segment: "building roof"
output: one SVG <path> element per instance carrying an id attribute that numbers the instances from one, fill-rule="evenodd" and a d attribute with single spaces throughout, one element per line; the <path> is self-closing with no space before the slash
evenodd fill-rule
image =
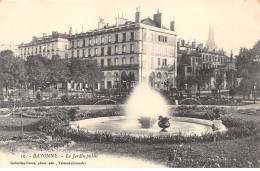
<path id="1" fill-rule="evenodd" d="M 31 42 L 27 43 L 23 43 L 19 45 L 19 47 L 26 46 L 35 45 L 33 44 L 41 43 L 45 43 L 53 40 L 59 38 L 68 39 L 69 35 L 69 34 L 54 32 L 53 31 L 51 35 L 41 36 L 43 37 L 38 37 L 34 36 Z"/>
<path id="2" fill-rule="evenodd" d="M 142 20 L 141 21 L 142 24 L 150 25 L 151 26 L 158 27 L 159 28 L 154 21 L 153 19 L 152 21 L 152 19 L 148 17 L 149 18 L 146 18 Z M 162 29 L 170 30 L 166 27 L 164 25 L 163 27 L 162 25 Z"/>

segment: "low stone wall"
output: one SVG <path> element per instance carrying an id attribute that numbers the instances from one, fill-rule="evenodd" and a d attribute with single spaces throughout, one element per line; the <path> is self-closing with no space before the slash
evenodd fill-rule
<path id="1" fill-rule="evenodd" d="M 214 125 L 218 132 L 219 131 L 226 131 L 226 127 L 223 125 L 221 120 L 212 120 L 214 121 L 208 120 L 194 118 L 180 117 L 174 117 L 174 119 L 178 120 L 176 121 L 184 122 L 188 122 L 193 123 L 200 124 L 208 126 L 212 126 L 214 123 Z"/>

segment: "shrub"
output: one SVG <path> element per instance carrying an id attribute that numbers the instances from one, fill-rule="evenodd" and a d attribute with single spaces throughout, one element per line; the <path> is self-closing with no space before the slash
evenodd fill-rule
<path id="1" fill-rule="evenodd" d="M 230 89 L 229 91 L 229 95 L 232 96 L 232 98 L 233 100 L 233 97 L 236 93 L 236 90 L 234 89 Z"/>
<path id="2" fill-rule="evenodd" d="M 69 98 L 68 95 L 64 95 L 61 97 L 61 101 L 66 104 L 69 102 Z"/>
<path id="3" fill-rule="evenodd" d="M 70 108 L 72 109 L 69 109 L 68 114 L 71 120 L 75 120 L 76 119 L 76 115 L 78 112 L 78 110 L 74 108 Z"/>

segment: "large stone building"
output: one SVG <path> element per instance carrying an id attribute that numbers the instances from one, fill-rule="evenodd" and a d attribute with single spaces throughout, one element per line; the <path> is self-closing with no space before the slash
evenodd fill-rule
<path id="1" fill-rule="evenodd" d="M 203 44 L 197 44 L 195 40 L 191 43 L 187 42 L 183 39 L 179 39 L 177 43 L 178 55 L 178 75 L 182 75 L 185 80 L 188 76 L 195 75 L 200 75 L 204 78 L 204 83 L 201 89 L 204 90 L 210 90 L 215 88 L 216 75 L 222 70 L 224 72 L 232 69 L 235 70 L 235 61 L 232 56 L 229 58 L 223 50 L 216 50 L 217 46 L 214 40 L 214 35 L 211 35 L 214 33 L 213 29 L 210 24 L 209 36 L 206 47 L 203 46 Z M 228 88 L 227 83 L 228 82 L 224 81 L 222 88 Z M 225 73 L 224 76 L 225 78 Z"/>
<path id="2" fill-rule="evenodd" d="M 38 37 L 34 36 L 32 37 L 32 41 L 28 43 L 23 43 L 18 46 L 18 53 L 20 57 L 26 60 L 27 58 L 27 56 L 36 55 L 41 54 L 39 55 L 45 56 L 48 58 L 52 58 L 52 56 L 57 55 L 58 55 L 62 58 L 68 58 L 68 40 L 69 34 L 64 34 L 56 32 L 53 31 L 51 35 L 48 35 L 44 33 L 42 37 Z"/>
<path id="3" fill-rule="evenodd" d="M 140 9 L 137 9 L 135 16 L 135 22 L 129 21 L 122 17 L 116 17 L 116 24 L 110 26 L 101 19 L 98 23 L 98 29 L 93 30 L 83 33 L 71 35 L 69 38 L 69 46 L 70 58 L 77 58 L 97 60 L 100 64 L 106 78 L 99 84 L 95 85 L 95 89 L 103 89 L 116 88 L 120 85 L 123 89 L 131 89 L 134 85 L 140 81 L 147 81 L 156 90 L 166 89 L 168 85 L 165 84 L 166 80 L 171 79 L 174 85 L 174 79 L 176 75 L 175 68 L 177 68 L 177 58 L 176 35 L 174 27 L 174 21 L 169 23 L 170 29 L 166 28 L 162 23 L 162 13 L 158 12 L 153 15 L 153 19 L 149 18 L 141 19 L 141 14 Z M 79 87 L 72 82 L 69 86 L 68 89 L 85 88 L 88 86 L 80 84 Z"/>

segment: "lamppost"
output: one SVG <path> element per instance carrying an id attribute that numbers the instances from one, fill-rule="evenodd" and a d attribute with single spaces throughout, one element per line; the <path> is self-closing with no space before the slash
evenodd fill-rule
<path id="1" fill-rule="evenodd" d="M 254 105 L 255 104 L 256 98 L 256 84 L 257 84 L 256 82 L 253 88 L 254 101 Z"/>

